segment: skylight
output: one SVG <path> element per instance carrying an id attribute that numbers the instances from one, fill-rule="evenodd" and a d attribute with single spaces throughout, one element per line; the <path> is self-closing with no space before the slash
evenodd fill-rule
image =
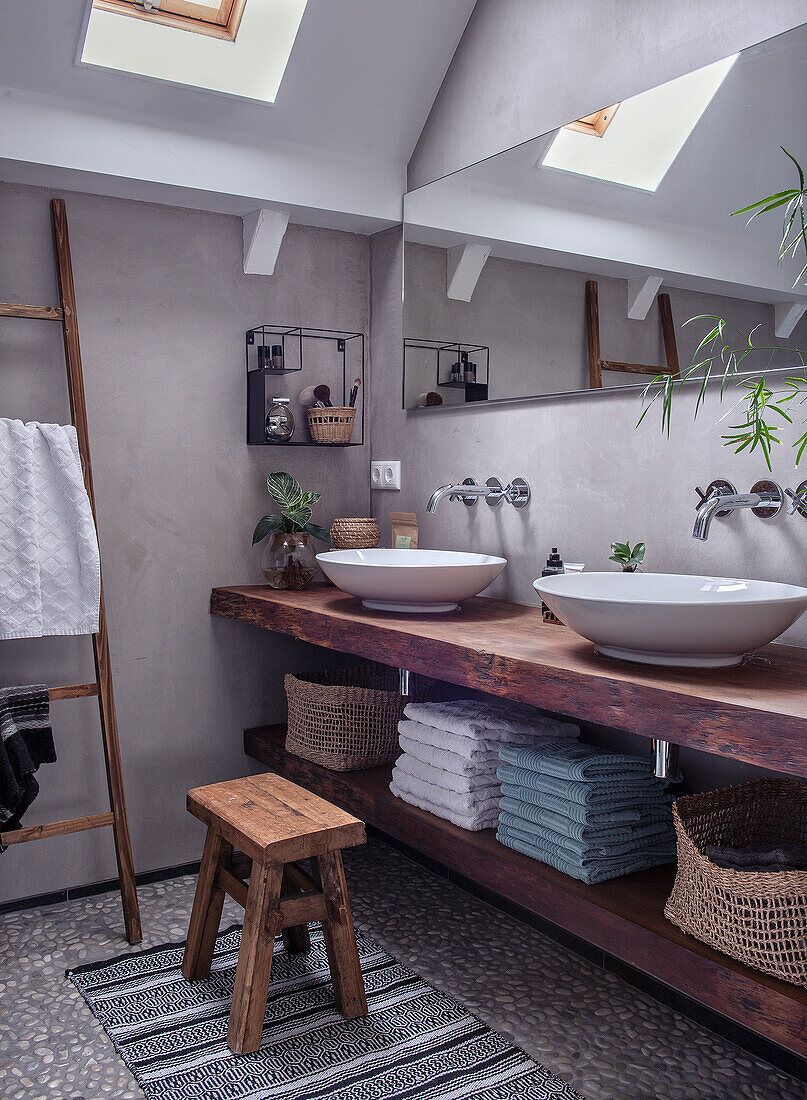
<path id="1" fill-rule="evenodd" d="M 733 65 L 737 54 L 621 102 L 618 111 L 612 109 L 607 130 L 600 135 L 600 140 L 593 141 L 589 132 L 564 127 L 558 131 L 541 162 L 543 166 L 649 191 L 656 190 Z"/>
<path id="2" fill-rule="evenodd" d="M 174 83 L 270 103 L 274 103 L 308 0 L 195 0 L 161 0 L 157 13 L 125 0 L 94 0 L 80 59 L 82 63 Z"/>
<path id="3" fill-rule="evenodd" d="M 93 0 L 92 8 L 127 16 L 152 21 L 162 25 L 209 35 L 231 41 L 236 39 L 246 0 Z"/>

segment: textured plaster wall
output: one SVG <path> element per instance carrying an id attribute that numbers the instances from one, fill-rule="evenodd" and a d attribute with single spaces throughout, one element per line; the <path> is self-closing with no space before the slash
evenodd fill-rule
<path id="1" fill-rule="evenodd" d="M 807 7 L 802 0 L 650 0 L 478 0 L 409 164 L 409 189 L 414 188 L 555 128 L 607 105 L 665 82 L 807 21 Z"/>
<path id="2" fill-rule="evenodd" d="M 586 561 L 588 569 L 607 568 L 608 546 L 613 539 L 647 540 L 649 570 L 727 574 L 807 583 L 807 523 L 795 516 L 767 524 L 745 513 L 717 523 L 707 544 L 691 540 L 695 486 L 724 475 L 744 490 L 767 472 L 758 454 L 735 457 L 721 447 L 718 419 L 723 412 L 713 395 L 697 422 L 685 404 L 676 410 L 671 441 L 663 440 L 656 419 L 635 430 L 639 408 L 635 392 L 611 392 L 432 415 L 400 410 L 399 351 L 402 334 L 395 310 L 401 282 L 401 235 L 391 230 L 372 238 L 372 353 L 375 364 L 373 458 L 403 458 L 402 494 L 375 493 L 374 509 L 384 520 L 390 508 L 416 510 L 421 517 L 421 545 L 505 553 L 510 563 L 490 593 L 522 602 L 535 602 L 531 585 L 552 545 L 558 545 L 567 560 Z M 611 102 L 639 92 L 805 22 L 805 0 L 780 0 L 762 5 L 751 0 L 671 0 L 663 5 L 639 0 L 573 0 L 479 0 L 409 165 L 409 188 L 416 187 L 545 132 Z M 436 485 L 471 475 L 479 478 L 524 476 L 532 483 L 533 501 L 525 512 L 444 503 L 435 517 L 425 517 L 425 502 Z M 690 788 L 740 780 L 749 770 L 703 754 L 686 753 L 682 759 Z M 774 476 L 784 484 L 796 484 L 805 474 L 794 472 L 792 451 L 782 446 L 776 454 Z M 785 640 L 807 646 L 807 619 L 790 630 Z M 623 735 L 600 731 L 603 740 L 630 745 Z"/>
<path id="3" fill-rule="evenodd" d="M 698 420 L 693 422 L 691 397 L 675 409 L 671 440 L 663 439 L 655 416 L 636 430 L 640 407 L 637 391 L 615 391 L 496 406 L 406 412 L 400 409 L 400 314 L 395 308 L 401 291 L 401 232 L 393 230 L 372 237 L 373 306 L 370 338 L 374 366 L 372 458 L 402 458 L 402 492 L 373 492 L 373 512 L 381 518 L 383 535 L 389 539 L 389 509 L 415 511 L 420 519 L 420 546 L 504 554 L 510 564 L 487 593 L 522 603 L 538 603 L 532 587 L 553 544 L 567 561 L 584 561 L 588 570 L 610 569 L 608 545 L 615 540 L 646 541 L 648 570 L 740 576 L 807 584 L 807 522 L 795 515 L 766 523 L 745 512 L 715 522 L 707 543 L 692 540 L 696 483 L 703 486 L 716 476 L 729 477 L 742 492 L 768 473 L 759 454 L 735 456 L 721 446 L 717 421 L 724 411 L 712 395 Z M 434 517 L 426 515 L 426 502 L 437 485 L 470 477 L 527 478 L 534 497 L 524 512 L 504 505 L 494 511 L 482 505 L 469 509 L 445 500 Z M 691 752 L 684 761 L 692 785 L 712 785 L 741 777 L 746 770 Z M 792 450 L 780 446 L 775 457 L 774 478 L 794 487 L 806 474 L 794 471 Z M 794 644 L 807 645 L 806 617 L 784 637 Z"/>
<path id="4" fill-rule="evenodd" d="M 367 237 L 290 225 L 272 278 L 243 275 L 241 219 L 113 199 L 67 194 L 115 687 L 136 870 L 156 869 L 199 858 L 202 831 L 184 809 L 188 788 L 258 769 L 241 751 L 243 727 L 284 719 L 282 673 L 323 658 L 299 643 L 208 615 L 211 586 L 261 581 L 257 556 L 250 546 L 252 527 L 269 503 L 263 480 L 271 469 L 284 468 L 324 495 L 315 517 L 327 526 L 335 514 L 367 514 L 366 447 L 327 452 L 301 448 L 273 452 L 244 443 L 243 331 L 264 320 L 368 331 L 369 253 Z M 66 422 L 67 401 L 60 327 L 6 319 L 0 327 L 0 416 Z M 106 793 L 95 702 L 55 703 L 53 711 L 59 762 L 40 770 L 42 793 L 28 816 L 30 824 L 106 809 Z M 56 302 L 47 191 L 13 186 L 0 189 L 0 301 Z M 115 872 L 110 829 L 10 849 L 0 856 L 0 901 L 110 878 Z M 69 684 L 93 678 L 89 638 L 0 642 L 0 683 Z"/>

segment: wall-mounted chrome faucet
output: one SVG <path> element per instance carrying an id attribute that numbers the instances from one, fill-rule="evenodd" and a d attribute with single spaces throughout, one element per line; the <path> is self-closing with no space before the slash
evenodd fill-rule
<path id="1" fill-rule="evenodd" d="M 740 509 L 751 509 L 756 516 L 765 519 L 771 519 L 778 515 L 784 504 L 784 494 L 778 483 L 768 480 L 762 480 L 755 483 L 748 494 L 739 494 L 732 483 L 724 479 L 715 479 L 704 491 L 696 487 L 700 502 L 696 507 L 697 513 L 693 531 L 693 538 L 703 541 L 708 539 L 712 521 L 716 517 L 723 518 Z"/>
<path id="2" fill-rule="evenodd" d="M 807 520 L 807 480 L 805 480 L 794 490 L 787 488 L 785 490 L 785 495 L 791 500 L 786 510 L 788 515 L 798 514 Z"/>
<path id="3" fill-rule="evenodd" d="M 526 507 L 531 497 L 530 486 L 524 478 L 515 478 L 506 486 L 496 477 L 489 478 L 484 485 L 469 477 L 460 484 L 447 484 L 440 487 L 432 494 L 427 506 L 427 514 L 435 514 L 439 504 L 447 495 L 450 500 L 460 500 L 468 507 L 475 506 L 479 498 L 485 498 L 489 507 L 497 507 L 504 499 L 518 509 Z"/>

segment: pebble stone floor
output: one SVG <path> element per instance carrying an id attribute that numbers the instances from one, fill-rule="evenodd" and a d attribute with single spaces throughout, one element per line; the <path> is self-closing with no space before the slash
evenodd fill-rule
<path id="1" fill-rule="evenodd" d="M 345 854 L 356 925 L 382 947 L 517 1044 L 542 1064 L 571 1083 L 586 1100 L 790 1100 L 806 1098 L 805 1086 L 663 1006 L 523 924 L 495 910 L 375 840 L 366 847 Z M 0 915 L 0 1096 L 5 1100 L 102 1100 L 134 1100 L 144 1095 L 64 973 L 64 969 L 125 952 L 118 894 L 109 894 Z M 195 880 L 186 876 L 140 888 L 145 947 L 184 940 Z M 240 919 L 240 910 L 229 899 L 221 927 Z"/>

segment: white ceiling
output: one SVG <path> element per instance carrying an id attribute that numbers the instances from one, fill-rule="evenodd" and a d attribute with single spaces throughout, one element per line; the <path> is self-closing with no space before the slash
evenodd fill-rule
<path id="1" fill-rule="evenodd" d="M 97 191 L 105 180 L 107 191 L 171 202 L 170 188 L 185 189 L 183 201 L 212 209 L 253 208 L 257 202 L 295 207 L 296 181 L 308 170 L 322 173 L 320 192 L 299 203 L 298 220 L 305 220 L 307 210 L 324 212 L 310 216 L 348 225 L 386 225 L 398 217 L 404 170 L 475 3 L 469 0 L 309 0 L 275 104 L 265 105 L 120 73 L 95 70 L 75 64 L 89 0 L 0 0 L 0 95 L 4 96 L 0 120 L 0 156 L 5 157 L 5 178 L 48 178 L 47 167 L 56 181 L 67 172 Z M 243 158 L 232 149 L 266 160 L 265 186 L 239 187 L 218 164 L 213 186 L 205 179 L 204 164 L 214 142 L 222 142 L 221 157 L 231 156 L 235 168 Z M 360 210 L 346 200 L 351 170 L 370 181 Z M 166 149 L 177 144 L 184 149 L 190 166 L 184 178 L 179 162 L 169 172 L 161 161 Z M 118 168 L 110 162 L 109 138 L 116 129 L 121 133 Z M 277 160 L 296 163 L 285 184 Z M 329 192 L 329 177 L 333 172 L 345 185 Z M 76 156 L 65 147 L 75 126 Z M 204 155 L 190 145 L 195 141 L 208 145 Z M 133 142 L 137 157 L 126 155 Z"/>

